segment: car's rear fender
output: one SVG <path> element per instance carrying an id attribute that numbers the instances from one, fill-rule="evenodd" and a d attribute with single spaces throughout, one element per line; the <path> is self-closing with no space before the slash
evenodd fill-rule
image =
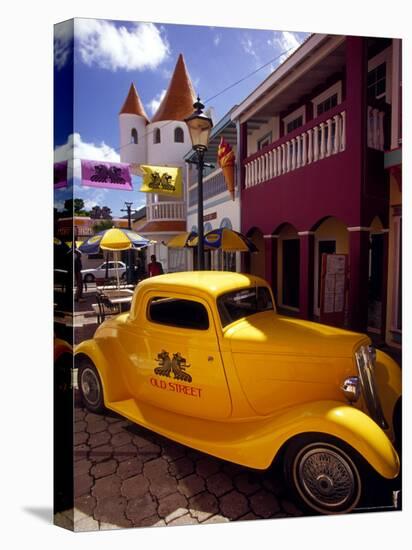
<path id="1" fill-rule="evenodd" d="M 75 365 L 78 369 L 83 360 L 90 360 L 96 368 L 100 376 L 103 385 L 104 401 L 106 405 L 112 401 L 127 399 L 130 395 L 122 376 L 118 369 L 113 368 L 107 361 L 99 343 L 95 340 L 90 339 L 82 342 L 75 348 Z"/>

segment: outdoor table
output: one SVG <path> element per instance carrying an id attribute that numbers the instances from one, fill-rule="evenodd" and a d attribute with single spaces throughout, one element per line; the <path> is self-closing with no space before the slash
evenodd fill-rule
<path id="1" fill-rule="evenodd" d="M 111 305 L 115 305 L 120 304 L 120 306 L 123 310 L 123 305 L 131 304 L 134 292 L 132 289 L 124 288 L 123 289 L 107 290 L 103 291 L 103 296 Z"/>

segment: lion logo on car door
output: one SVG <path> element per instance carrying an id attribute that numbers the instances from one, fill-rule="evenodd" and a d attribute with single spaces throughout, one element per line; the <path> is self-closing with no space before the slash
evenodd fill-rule
<path id="1" fill-rule="evenodd" d="M 156 356 L 158 357 L 154 360 L 158 362 L 159 366 L 154 369 L 154 373 L 161 376 L 172 377 L 177 380 L 179 380 L 190 383 L 192 382 L 192 376 L 184 371 L 191 366 L 186 363 L 186 359 L 179 352 L 173 354 L 172 360 L 169 355 L 169 352 L 163 350 Z"/>

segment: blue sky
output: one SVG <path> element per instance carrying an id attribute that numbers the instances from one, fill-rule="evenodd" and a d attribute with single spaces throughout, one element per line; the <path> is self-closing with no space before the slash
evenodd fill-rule
<path id="1" fill-rule="evenodd" d="M 135 84 L 149 117 L 153 114 L 167 88 L 179 54 L 183 54 L 194 88 L 208 108 L 212 108 L 216 123 L 234 104 L 239 103 L 305 39 L 308 34 L 287 31 L 242 29 L 84 19 L 76 19 L 74 37 L 70 22 L 56 27 L 55 36 L 55 157 L 59 161 L 73 154 L 74 158 L 87 158 L 91 160 L 119 160 L 119 144 L 118 113 L 127 94 L 131 81 Z M 79 162 L 74 163 L 75 196 L 84 199 L 88 209 L 95 204 L 111 206 L 114 216 L 123 215 L 124 200 L 133 201 L 133 207 L 138 208 L 144 204 L 146 196 L 138 191 L 140 185 L 136 177 L 133 192 L 88 189 L 79 185 Z M 269 65 L 217 97 L 210 99 L 227 87 L 271 61 Z M 71 117 L 70 105 L 73 100 L 69 89 L 74 64 L 74 124 Z M 71 188 L 56 192 L 56 202 L 60 205 L 71 193 Z"/>

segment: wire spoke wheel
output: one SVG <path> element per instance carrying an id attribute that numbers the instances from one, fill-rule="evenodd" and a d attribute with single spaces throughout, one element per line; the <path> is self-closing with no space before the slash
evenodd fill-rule
<path id="1" fill-rule="evenodd" d="M 79 387 L 85 404 L 88 409 L 96 412 L 102 410 L 103 406 L 103 393 L 100 378 L 94 366 L 85 365 L 79 368 Z"/>
<path id="2" fill-rule="evenodd" d="M 352 510 L 358 503 L 361 495 L 361 481 L 358 469 L 351 456 L 340 447 L 319 441 L 319 442 L 304 445 L 294 452 L 289 464 L 290 472 L 289 479 L 293 488 L 305 505 L 313 510 L 324 514 L 337 513 L 346 513 Z"/>

